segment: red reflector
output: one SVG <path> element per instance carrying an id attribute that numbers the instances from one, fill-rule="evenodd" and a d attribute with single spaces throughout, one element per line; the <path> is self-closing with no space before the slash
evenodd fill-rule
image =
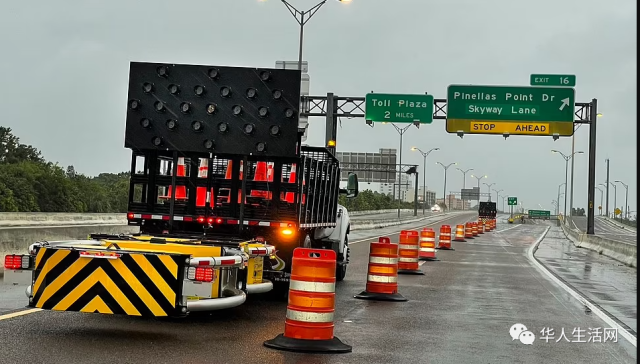
<path id="1" fill-rule="evenodd" d="M 132 213 L 128 213 L 127 215 L 128 219 L 134 219 L 134 214 Z"/>
<path id="2" fill-rule="evenodd" d="M 141 218 L 144 219 L 151 219 L 151 215 L 141 215 Z"/>
<path id="3" fill-rule="evenodd" d="M 202 224 L 203 223 L 205 222 L 205 218 L 201 216 L 197 217 L 197 222 Z"/>
<path id="4" fill-rule="evenodd" d="M 204 261 L 199 261 L 198 265 L 211 265 L 209 261 L 206 261 L 202 260 Z"/>
<path id="5" fill-rule="evenodd" d="M 221 259 L 223 260 L 219 260 L 220 265 L 232 265 L 236 263 L 235 259 Z"/>
<path id="6" fill-rule="evenodd" d="M 255 249 L 257 250 L 253 250 L 253 254 L 260 255 L 266 255 L 267 251 L 268 250 L 260 249 Z"/>
<path id="7" fill-rule="evenodd" d="M 196 268 L 195 277 L 195 281 L 209 282 L 213 281 L 213 269 L 211 268 Z"/>
<path id="8" fill-rule="evenodd" d="M 183 220 L 189 222 L 193 221 L 193 218 L 191 217 L 184 217 Z"/>
<path id="9" fill-rule="evenodd" d="M 167 215 L 163 215 L 162 218 L 162 220 L 170 220 L 170 216 Z"/>
<path id="10" fill-rule="evenodd" d="M 20 255 L 5 255 L 4 265 L 6 269 L 21 269 L 22 265 L 22 256 Z"/>
<path id="11" fill-rule="evenodd" d="M 264 237 L 260 236 L 256 237 L 255 240 L 259 242 L 263 242 L 265 241 Z"/>

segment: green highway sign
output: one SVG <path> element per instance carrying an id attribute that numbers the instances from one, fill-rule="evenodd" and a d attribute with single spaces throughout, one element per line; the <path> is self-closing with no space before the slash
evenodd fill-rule
<path id="1" fill-rule="evenodd" d="M 509 86 L 455 85 L 449 85 L 447 93 L 447 112 L 446 129 L 448 133 L 485 134 L 491 134 L 563 136 L 573 136 L 574 129 L 573 124 L 574 120 L 575 92 L 574 88 L 554 87 Z"/>
<path id="2" fill-rule="evenodd" d="M 386 94 L 368 93 L 365 98 L 365 120 L 376 122 L 411 123 L 429 124 L 433 122 L 434 102 L 434 97 L 431 95 L 414 94 L 410 95 L 396 94 Z"/>
<path id="3" fill-rule="evenodd" d="M 575 87 L 576 83 L 576 75 L 547 74 L 532 74 L 530 77 L 530 86 L 552 86 L 571 87 Z"/>
<path id="4" fill-rule="evenodd" d="M 551 215 L 549 210 L 528 210 L 528 216 L 531 217 L 548 217 Z"/>
<path id="5" fill-rule="evenodd" d="M 517 197 L 508 197 L 507 200 L 508 200 L 508 204 L 509 206 L 513 206 L 517 205 Z"/>

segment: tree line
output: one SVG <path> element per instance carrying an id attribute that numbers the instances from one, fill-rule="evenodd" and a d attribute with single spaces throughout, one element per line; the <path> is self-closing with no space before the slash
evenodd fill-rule
<path id="1" fill-rule="evenodd" d="M 20 143 L 19 138 L 13 134 L 10 128 L 0 126 L 0 211 L 7 212 L 60 212 L 95 213 L 126 212 L 129 186 L 129 171 L 115 174 L 109 173 L 103 173 L 94 177 L 86 176 L 76 172 L 73 166 L 63 167 L 45 160 L 40 151 L 33 146 Z"/>
<path id="2" fill-rule="evenodd" d="M 19 138 L 13 134 L 10 128 L 0 126 L 0 212 L 60 212 L 83 213 L 123 213 L 127 212 L 130 172 L 112 173 L 102 173 L 97 176 L 87 176 L 76 172 L 73 166 L 64 167 L 46 160 L 37 148 L 21 143 Z M 413 208 L 413 203 L 402 203 L 400 207 L 390 196 L 369 190 L 363 190 L 355 199 L 347 199 L 341 195 L 339 202 L 352 211 L 390 209 L 399 207 L 404 208 Z"/>

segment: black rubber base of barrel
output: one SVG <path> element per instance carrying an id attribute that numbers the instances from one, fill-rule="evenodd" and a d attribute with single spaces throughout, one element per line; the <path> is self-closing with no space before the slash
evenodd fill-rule
<path id="1" fill-rule="evenodd" d="M 422 257 L 418 259 L 421 259 L 419 260 L 426 261 L 440 261 L 440 259 L 436 257 L 437 258 L 424 258 Z"/>
<path id="2" fill-rule="evenodd" d="M 449 248 L 439 247 L 435 249 L 442 250 L 446 250 L 455 251 L 455 249 L 453 248 Z"/>
<path id="3" fill-rule="evenodd" d="M 415 275 L 424 275 L 425 273 L 418 269 L 419 270 L 398 270 L 398 274 Z"/>
<path id="4" fill-rule="evenodd" d="M 347 353 L 352 352 L 352 347 L 343 343 L 341 340 L 336 337 L 329 340 L 307 340 L 283 337 L 285 336 L 281 334 L 273 339 L 265 341 L 263 345 L 269 348 L 286 351 L 312 353 Z"/>
<path id="5" fill-rule="evenodd" d="M 387 301 L 404 302 L 409 301 L 405 297 L 398 293 L 392 294 L 371 293 L 366 291 L 362 291 L 359 295 L 354 296 L 354 298 L 361 299 L 372 300 L 383 301 Z"/>

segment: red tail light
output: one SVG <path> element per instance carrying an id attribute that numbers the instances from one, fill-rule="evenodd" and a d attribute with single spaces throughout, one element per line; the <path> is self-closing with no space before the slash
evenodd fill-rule
<path id="1" fill-rule="evenodd" d="M 203 224 L 205 222 L 205 218 L 201 216 L 197 217 L 197 222 L 201 224 Z"/>
<path id="2" fill-rule="evenodd" d="M 196 268 L 195 271 L 195 279 L 196 281 L 207 282 L 212 282 L 214 277 L 214 273 L 213 268 Z"/>
<path id="3" fill-rule="evenodd" d="M 128 219 L 134 219 L 134 214 L 132 213 L 128 213 L 127 216 Z"/>
<path id="4" fill-rule="evenodd" d="M 5 269 L 26 269 L 30 268 L 31 263 L 30 256 L 26 255 L 6 255 L 4 261 L 4 265 Z"/>

